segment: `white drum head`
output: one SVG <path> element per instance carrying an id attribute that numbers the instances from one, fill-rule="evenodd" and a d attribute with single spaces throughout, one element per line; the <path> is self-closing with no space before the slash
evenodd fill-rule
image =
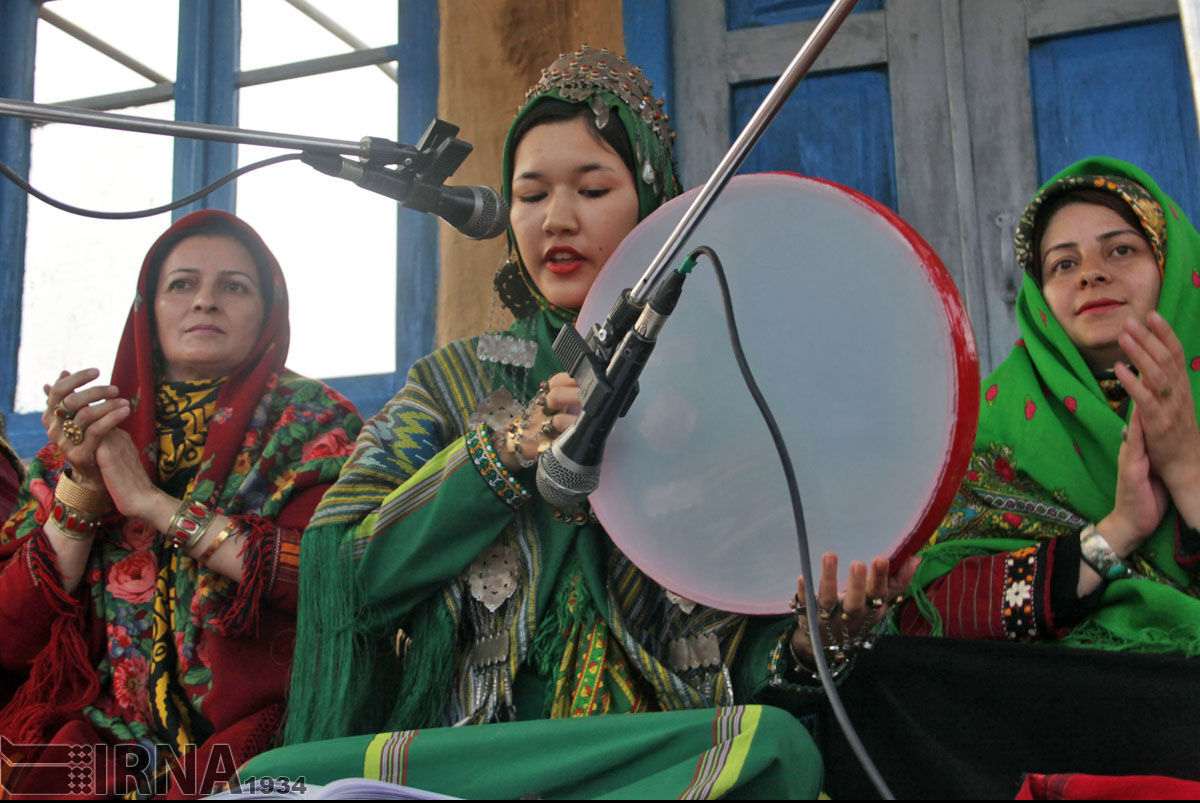
<path id="1" fill-rule="evenodd" d="M 905 223 L 881 205 L 841 185 L 789 174 L 774 173 L 734 177 L 683 249 L 679 261 L 700 244 L 716 250 L 728 276 L 739 332 L 751 369 L 782 430 L 797 475 L 814 566 L 825 551 L 837 551 L 843 576 L 849 562 L 888 554 L 896 565 L 919 548 L 944 516 L 965 471 L 977 421 L 979 382 L 974 340 L 956 289 L 937 256 Z M 786 482 L 770 435 L 738 372 L 726 331 L 720 295 L 711 262 L 701 257 L 640 379 L 640 395 L 609 435 L 598 488 L 589 500 L 613 541 L 643 571 L 670 591 L 714 608 L 753 614 L 784 614 L 800 573 L 800 558 Z M 638 280 L 695 196 L 695 189 L 661 207 L 626 238 L 595 283 L 577 321 L 581 333 L 603 319 L 618 294 Z"/>

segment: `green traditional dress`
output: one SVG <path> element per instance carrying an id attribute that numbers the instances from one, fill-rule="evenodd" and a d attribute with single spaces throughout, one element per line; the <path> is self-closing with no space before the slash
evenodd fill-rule
<path id="1" fill-rule="evenodd" d="M 902 632 L 1018 640 L 1056 638 L 1078 646 L 1197 654 L 1200 650 L 1200 594 L 1200 537 L 1171 508 L 1153 535 L 1130 557 L 1134 576 L 1112 582 L 1088 599 L 1076 599 L 1080 555 L 1078 531 L 1088 522 L 1098 521 L 1113 510 L 1121 432 L 1129 417 L 1127 398 L 1111 378 L 1095 376 L 1049 309 L 1038 282 L 1028 274 L 1016 301 L 1021 336 L 1009 357 L 983 383 L 983 404 L 970 469 L 952 508 L 926 550 L 912 586 L 916 598 L 901 617 Z M 1122 199 L 1136 215 L 1164 273 L 1158 308 L 1180 339 L 1190 371 L 1193 398 L 1200 402 L 1200 237 L 1174 201 L 1137 167 L 1112 159 L 1091 158 L 1067 167 L 1040 190 L 1018 226 L 1017 254 L 1028 272 L 1033 263 L 1031 234 L 1035 213 L 1047 200 L 1073 189 L 1096 189 Z"/>
<path id="2" fill-rule="evenodd" d="M 286 741 L 293 746 L 270 752 L 242 768 L 241 778 L 303 775 L 309 784 L 362 775 L 460 796 L 719 796 L 727 793 L 776 797 L 814 796 L 821 781 L 821 762 L 807 730 L 788 712 L 747 702 L 801 703 L 810 692 L 784 679 L 790 620 L 753 618 L 705 608 L 656 585 L 622 554 L 587 510 L 557 511 L 532 492 L 533 469 L 508 477 L 489 456 L 489 434 L 522 409 L 543 380 L 562 369 L 551 348 L 554 336 L 574 316 L 533 293 L 533 311 L 504 332 L 456 342 L 415 363 L 400 393 L 367 424 L 341 477 L 324 499 L 303 542 L 300 628 Z M 676 191 L 666 126 L 656 105 L 634 111 L 631 102 L 649 94 L 648 83 L 625 60 L 589 49 L 558 61 L 531 93 L 523 114 L 544 95 L 590 104 L 597 117 L 619 116 L 642 168 L 635 172 L 643 216 Z M 648 86 L 643 92 L 623 90 L 613 82 Z M 512 141 L 506 146 L 506 177 L 511 172 Z M 533 290 L 523 266 L 518 281 Z"/>

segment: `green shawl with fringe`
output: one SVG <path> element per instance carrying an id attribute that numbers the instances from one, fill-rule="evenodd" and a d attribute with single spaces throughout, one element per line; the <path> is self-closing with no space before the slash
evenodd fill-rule
<path id="1" fill-rule="evenodd" d="M 910 590 L 938 636 L 942 621 L 921 590 L 968 557 L 1025 548 L 1045 537 L 1078 534 L 1079 521 L 1098 521 L 1113 509 L 1121 431 L 1126 422 L 1111 409 L 1096 379 L 1049 309 L 1037 283 L 1026 274 L 1017 299 L 1016 313 L 1022 336 L 1007 359 L 982 383 L 983 399 L 971 467 L 949 514 L 931 541 Z M 1107 586 L 1099 606 L 1062 643 L 1099 648 L 1200 654 L 1200 584 L 1194 574 L 1174 561 L 1176 514 L 1172 507 L 1154 533 L 1130 559 L 1140 576 L 1116 581 Z M 1068 176 L 1114 176 L 1132 180 L 1148 190 L 1162 208 L 1166 228 L 1164 277 L 1158 308 L 1180 338 L 1190 367 L 1193 397 L 1200 403 L 1200 237 L 1179 208 L 1140 168 L 1114 159 L 1092 158 L 1075 163 L 1057 174 L 1039 192 Z"/>
<path id="2" fill-rule="evenodd" d="M 756 619 L 679 602 L 636 569 L 611 543 L 599 524 L 558 521 L 549 505 L 536 496 L 514 512 L 492 491 L 468 457 L 463 438 L 472 412 L 502 384 L 522 403 L 542 378 L 560 369 L 548 345 L 561 320 L 544 310 L 531 320 L 517 322 L 509 332 L 537 339 L 539 357 L 530 371 L 479 361 L 475 338 L 452 344 L 415 363 L 405 387 L 365 428 L 338 482 L 326 496 L 303 540 L 297 646 L 285 741 L 290 744 L 356 734 L 489 721 L 653 709 L 696 709 L 757 699 L 769 688 L 775 701 L 803 703 L 810 691 L 783 682 L 788 619 Z M 511 596 L 492 612 L 472 593 L 467 569 L 482 552 L 506 548 L 519 566 Z M 582 712 L 564 709 L 564 701 L 585 697 L 578 656 L 598 639 L 609 643 L 606 703 Z M 671 658 L 675 643 L 696 643 L 711 636 L 719 646 L 719 663 L 685 669 Z M 483 668 L 471 656 L 494 633 L 506 639 L 504 658 Z M 517 477 L 521 483 L 533 482 L 531 469 Z"/>

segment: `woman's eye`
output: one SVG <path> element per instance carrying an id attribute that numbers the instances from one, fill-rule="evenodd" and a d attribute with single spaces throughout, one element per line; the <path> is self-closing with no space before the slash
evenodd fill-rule
<path id="1" fill-rule="evenodd" d="M 190 285 L 190 280 L 181 278 L 177 278 L 170 281 L 168 285 L 168 290 L 182 290 L 188 288 Z"/>
<path id="2" fill-rule="evenodd" d="M 1134 253 L 1135 250 L 1133 246 L 1126 244 L 1120 244 L 1113 248 L 1113 253 L 1120 256 L 1128 255 Z"/>
<path id="3" fill-rule="evenodd" d="M 1075 266 L 1075 261 L 1069 258 L 1065 258 L 1057 261 L 1052 264 L 1050 269 L 1052 273 L 1062 272 Z"/>
<path id="4" fill-rule="evenodd" d="M 226 289 L 231 292 L 236 293 L 245 293 L 249 291 L 246 285 L 240 282 L 234 281 L 226 283 Z"/>
<path id="5" fill-rule="evenodd" d="M 546 192 L 535 192 L 533 193 L 528 193 L 516 196 L 521 203 L 535 203 L 543 200 L 546 196 Z"/>
<path id="6" fill-rule="evenodd" d="M 581 195 L 588 198 L 599 198 L 604 196 L 611 191 L 607 188 L 598 188 L 596 189 L 586 189 L 580 190 Z"/>

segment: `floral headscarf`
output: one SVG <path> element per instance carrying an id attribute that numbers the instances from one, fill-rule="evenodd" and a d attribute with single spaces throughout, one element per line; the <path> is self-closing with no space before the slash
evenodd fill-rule
<path id="1" fill-rule="evenodd" d="M 1039 262 L 1034 233 L 1038 215 L 1048 202 L 1066 193 L 1077 190 L 1092 190 L 1109 193 L 1128 205 L 1138 220 L 1155 256 L 1161 273 L 1165 270 L 1166 247 L 1166 223 L 1162 206 L 1145 187 L 1125 177 L 1109 175 L 1065 175 L 1048 183 L 1027 206 L 1018 223 L 1014 238 L 1015 253 L 1022 269 L 1040 283 L 1037 267 Z"/>

